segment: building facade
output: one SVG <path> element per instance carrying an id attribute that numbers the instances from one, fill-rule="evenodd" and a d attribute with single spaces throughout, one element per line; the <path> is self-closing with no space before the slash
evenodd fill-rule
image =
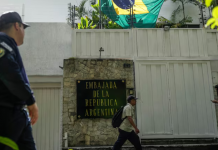
<path id="1" fill-rule="evenodd" d="M 91 145 L 93 139 L 99 146 L 98 139 L 88 134 L 93 131 L 85 132 L 86 126 L 89 128 L 103 125 L 112 130 L 110 127 L 110 119 L 102 119 L 96 120 L 91 123 L 85 119 L 78 119 L 77 117 L 75 98 L 75 91 L 69 89 L 69 86 L 75 86 L 75 80 L 67 79 L 63 77 L 63 69 L 69 69 L 69 66 L 64 66 L 64 61 L 77 60 L 88 60 L 100 58 L 100 48 L 105 49 L 101 54 L 101 58 L 109 65 L 108 59 L 128 61 L 132 61 L 131 66 L 134 71 L 128 76 L 135 79 L 130 88 L 134 90 L 134 94 L 139 98 L 136 108 L 137 110 L 137 124 L 141 132 L 140 135 L 141 139 L 148 139 L 197 138 L 217 138 L 217 123 L 215 105 L 209 100 L 214 99 L 214 85 L 218 84 L 218 58 L 217 31 L 201 29 L 171 29 L 167 32 L 162 29 L 144 29 L 122 30 L 72 30 L 67 24 L 49 23 L 32 23 L 30 28 L 26 30 L 25 44 L 19 48 L 33 89 L 35 93 L 40 113 L 40 119 L 33 128 L 34 136 L 39 150 L 47 150 L 60 149 L 65 146 L 65 140 L 69 146 L 86 145 Z M 78 76 L 85 80 L 104 79 L 90 72 L 90 76 L 83 72 Z M 75 140 L 74 133 L 74 128 L 79 128 L 84 129 L 83 135 L 78 140 L 82 141 L 79 145 Z M 112 135 L 102 137 L 115 141 L 116 134 Z M 126 75 L 124 71 L 117 74 L 119 79 Z M 94 69 L 94 73 L 96 68 L 89 68 L 88 72 Z M 111 145 L 111 143 L 102 143 L 102 145 Z M 124 69 L 122 64 L 118 70 Z M 83 121 L 88 122 L 81 125 Z M 83 67 L 81 63 L 78 67 Z M 111 74 L 111 78 L 116 79 Z"/>

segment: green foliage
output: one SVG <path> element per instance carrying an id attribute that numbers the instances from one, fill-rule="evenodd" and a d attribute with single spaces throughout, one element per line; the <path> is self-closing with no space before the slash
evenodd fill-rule
<path id="1" fill-rule="evenodd" d="M 91 17 L 93 21 L 94 24 L 98 24 L 99 22 L 100 15 L 99 11 L 100 13 L 99 8 L 99 3 L 95 4 L 90 6 L 95 10 L 90 11 L 91 15 Z M 103 15 L 103 14 L 102 13 L 102 15 Z"/>
<path id="2" fill-rule="evenodd" d="M 183 14 L 183 19 L 184 21 L 186 17 L 189 17 L 185 15 L 185 6 L 187 3 L 191 3 L 195 5 L 199 4 L 200 3 L 195 0 L 171 0 L 175 3 L 175 2 L 179 2 L 181 5 L 175 10 L 174 11 L 171 18 L 175 21 L 175 19 L 174 19 L 177 13 L 178 15 L 181 11 Z"/>
<path id="3" fill-rule="evenodd" d="M 181 8 L 180 4 L 177 8 L 178 9 L 175 9 L 172 13 L 171 18 L 172 22 L 176 22 L 176 15 L 182 11 Z"/>
<path id="4" fill-rule="evenodd" d="M 100 17 L 99 2 L 99 0 L 98 1 L 98 3 L 97 3 L 93 5 L 90 6 L 94 9 L 90 11 L 91 17 L 93 21 L 94 24 L 99 24 Z M 110 20 L 106 15 L 101 12 L 102 22 L 105 23 L 109 22 Z"/>
<path id="5" fill-rule="evenodd" d="M 110 19 L 111 18 L 106 17 L 108 16 L 106 15 L 101 12 L 102 22 L 105 28 L 108 29 L 122 29 L 122 27 L 121 27 Z M 94 10 L 90 11 L 91 15 L 91 20 L 93 20 L 93 24 L 98 25 L 99 25 L 100 15 L 99 5 L 99 0 L 98 1 L 98 3 L 97 3 L 93 5 L 91 5 L 93 9 Z"/>
<path id="6" fill-rule="evenodd" d="M 190 23 L 194 20 L 190 17 L 188 17 L 184 18 L 178 22 L 174 22 L 171 20 L 166 19 L 166 18 L 162 16 L 159 18 L 157 19 L 161 22 L 159 22 L 156 24 L 156 28 L 161 28 L 165 25 L 170 26 L 172 28 L 181 28 L 185 27 L 186 22 L 187 23 Z"/>
<path id="7" fill-rule="evenodd" d="M 158 17 L 158 21 L 169 24 L 170 23 L 171 23 L 173 22 L 169 20 L 162 16 L 159 18 Z"/>
<path id="8" fill-rule="evenodd" d="M 218 6 L 217 6 L 213 8 L 212 12 L 212 16 L 207 22 L 205 26 L 205 27 L 209 27 L 209 25 L 211 29 L 213 29 L 218 26 Z M 207 7 L 211 7 L 212 1 L 213 0 L 205 0 L 205 4 Z M 217 29 L 218 31 L 218 28 Z"/>
<path id="9" fill-rule="evenodd" d="M 185 27 L 186 22 L 187 23 L 191 23 L 193 21 L 192 17 L 188 16 L 185 15 L 185 4 L 190 3 L 194 4 L 195 5 L 199 5 L 200 3 L 196 0 L 171 0 L 174 2 L 179 2 L 180 4 L 172 13 L 170 20 L 169 20 L 162 16 L 157 20 L 161 22 L 158 22 L 156 25 L 157 28 L 161 28 L 165 25 L 167 25 L 171 27 L 172 28 L 180 28 Z M 177 20 L 177 15 L 179 14 L 181 13 L 183 14 L 183 18 L 181 20 L 177 21 L 176 18 Z"/>
<path id="10" fill-rule="evenodd" d="M 10 147 L 14 150 L 19 150 L 19 149 L 16 143 L 10 139 L 5 137 L 1 137 L 0 135 L 0 143 L 1 143 Z"/>
<path id="11" fill-rule="evenodd" d="M 92 4 L 91 6 L 97 13 L 101 12 L 99 10 L 99 0 L 98 1 L 98 3 Z"/>
<path id="12" fill-rule="evenodd" d="M 86 10 L 85 5 L 88 0 L 82 0 L 80 4 L 78 4 L 80 5 L 76 7 L 75 12 L 75 16 L 79 18 L 86 16 L 89 14 L 88 10 Z"/>
<path id="13" fill-rule="evenodd" d="M 213 0 L 207 0 L 206 2 L 203 0 L 198 0 L 201 1 L 203 4 L 204 2 L 206 6 L 209 7 L 213 2 Z"/>
<path id="14" fill-rule="evenodd" d="M 104 28 L 109 29 L 121 29 L 123 28 L 116 23 L 112 21 L 109 21 L 108 24 L 109 25 Z"/>
<path id="15" fill-rule="evenodd" d="M 96 4 L 97 0 L 90 0 L 90 4 L 92 5 Z"/>
<path id="16" fill-rule="evenodd" d="M 84 6 L 85 4 L 88 0 L 83 0 L 80 4 L 80 6 L 76 8 L 76 16 L 80 18 L 81 18 L 81 23 L 78 23 L 78 29 L 92 29 L 97 28 L 95 27 L 99 25 L 100 18 L 99 1 L 100 0 L 90 0 L 91 7 L 94 8 L 88 12 L 87 11 Z M 102 21 L 103 24 L 106 29 L 122 29 L 122 27 L 121 27 L 117 24 L 108 18 L 106 14 L 101 13 Z M 90 18 L 87 16 L 91 16 Z M 99 3 L 96 3 L 97 2 Z"/>
<path id="17" fill-rule="evenodd" d="M 78 23 L 78 29 L 94 29 L 96 26 L 97 25 L 93 25 L 93 21 L 89 20 L 87 16 L 86 18 L 81 17 L 81 23 Z"/>

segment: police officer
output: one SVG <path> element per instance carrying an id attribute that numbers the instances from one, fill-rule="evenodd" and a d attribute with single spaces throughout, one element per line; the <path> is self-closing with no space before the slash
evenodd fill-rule
<path id="1" fill-rule="evenodd" d="M 32 134 L 31 124 L 35 124 L 38 118 L 38 108 L 34 97 L 30 87 L 29 83 L 23 64 L 22 59 L 19 52 L 18 46 L 23 45 L 24 35 L 24 29 L 30 26 L 22 22 L 20 15 L 16 12 L 11 11 L 3 13 L 0 17 L 0 136 L 8 138 L 15 142 L 18 146 L 20 150 L 36 150 L 35 145 Z M 0 143 L 0 150 L 11 150 L 11 148 Z M 23 109 L 26 104 L 29 112 L 29 116 L 28 116 L 26 111 Z M 28 118 L 30 116 L 31 123 Z"/>

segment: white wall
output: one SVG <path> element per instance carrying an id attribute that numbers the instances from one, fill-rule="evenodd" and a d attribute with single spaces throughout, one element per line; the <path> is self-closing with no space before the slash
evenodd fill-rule
<path id="1" fill-rule="evenodd" d="M 0 2 L 0 14 L 4 13 L 2 12 L 13 10 L 17 12 L 21 15 L 22 15 L 22 4 L 16 4 L 12 3 L 14 4 L 9 4 Z"/>
<path id="2" fill-rule="evenodd" d="M 167 59 L 187 59 L 210 60 L 217 60 L 218 52 L 218 33 L 216 30 L 196 29 L 183 29 L 179 28 L 175 29 L 171 28 L 169 31 L 165 31 L 162 29 L 144 29 L 122 30 L 107 30 L 109 29 L 101 30 L 96 29 L 88 30 L 73 30 L 73 55 L 80 58 L 98 58 L 100 54 L 99 51 L 100 47 L 103 47 L 105 51 L 102 54 L 102 58 L 132 58 L 134 57 L 140 59 Z"/>
<path id="3" fill-rule="evenodd" d="M 63 23 L 30 23 L 31 27 L 26 29 L 24 43 L 20 48 L 21 55 L 23 59 L 26 70 L 28 75 L 62 75 L 63 73 L 62 69 L 59 68 L 59 66 L 63 66 L 63 60 L 72 57 L 72 48 L 71 31 L 72 29 L 67 24 Z"/>
<path id="4" fill-rule="evenodd" d="M 102 58 L 125 58 L 132 59 L 132 58 L 152 60 L 156 59 L 185 60 L 183 59 L 192 60 L 217 60 L 218 52 L 217 48 L 218 32 L 216 31 L 200 29 L 170 29 L 170 31 L 163 31 L 163 29 L 145 29 L 123 30 L 72 30 L 66 23 L 30 23 L 31 27 L 26 29 L 26 32 L 24 44 L 20 46 L 20 50 L 24 63 L 28 75 L 62 75 L 63 73 L 59 66 L 63 66 L 63 60 L 71 57 L 86 58 L 99 58 L 100 53 L 99 52 L 100 47 L 103 47 L 105 51 L 102 54 Z"/>

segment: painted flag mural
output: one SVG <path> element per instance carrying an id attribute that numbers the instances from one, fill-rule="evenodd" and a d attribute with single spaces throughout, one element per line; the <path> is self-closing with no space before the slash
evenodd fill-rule
<path id="1" fill-rule="evenodd" d="M 165 0 L 101 0 L 101 8 L 102 12 L 106 15 L 112 20 L 124 28 L 128 28 L 131 26 L 127 23 L 129 22 L 130 10 L 129 6 L 133 6 L 134 13 L 135 19 L 134 27 L 139 28 L 154 28 L 159 14 L 161 8 L 164 1 Z"/>

